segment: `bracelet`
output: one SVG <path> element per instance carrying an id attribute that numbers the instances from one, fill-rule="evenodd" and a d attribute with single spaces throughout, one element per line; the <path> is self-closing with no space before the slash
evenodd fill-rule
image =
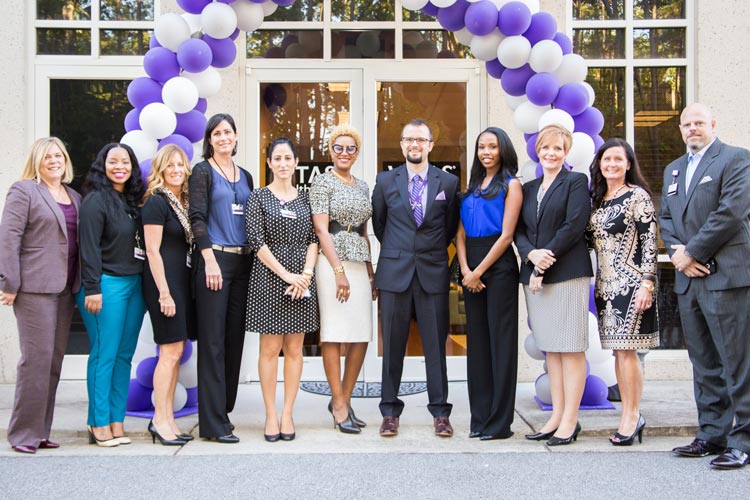
<path id="1" fill-rule="evenodd" d="M 313 270 L 309 268 L 305 268 L 302 273 L 304 275 L 310 277 L 312 277 L 314 273 L 313 274 Z"/>
<path id="2" fill-rule="evenodd" d="M 653 292 L 655 288 L 655 284 L 653 282 L 644 280 L 640 284 L 641 287 L 646 288 L 649 293 Z"/>
<path id="3" fill-rule="evenodd" d="M 535 267 L 533 271 L 532 270 L 532 275 L 535 277 L 543 276 L 544 274 L 544 272 Z"/>
<path id="4" fill-rule="evenodd" d="M 344 274 L 344 269 L 343 265 L 339 265 L 341 266 L 335 267 L 334 266 L 333 270 L 336 275 L 343 274 Z"/>

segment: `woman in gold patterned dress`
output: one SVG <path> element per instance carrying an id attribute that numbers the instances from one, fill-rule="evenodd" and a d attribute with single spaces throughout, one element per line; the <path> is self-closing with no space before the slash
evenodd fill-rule
<path id="1" fill-rule="evenodd" d="M 595 292 L 600 336 L 603 349 L 613 349 L 615 356 L 615 370 L 622 401 L 622 414 L 618 430 L 609 440 L 614 446 L 632 445 L 636 437 L 641 442 L 645 420 L 639 411 L 643 385 L 643 374 L 636 350 L 658 347 L 659 342 L 656 296 L 657 236 L 655 209 L 648 186 L 641 174 L 634 151 L 628 143 L 618 138 L 611 138 L 600 148 L 591 166 L 591 193 L 593 205 L 587 232 L 597 253 L 597 270 Z"/>

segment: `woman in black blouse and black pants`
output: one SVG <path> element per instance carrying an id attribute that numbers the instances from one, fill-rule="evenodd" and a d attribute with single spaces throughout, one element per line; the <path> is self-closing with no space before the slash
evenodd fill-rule
<path id="1" fill-rule="evenodd" d="M 232 433 L 234 427 L 227 416 L 235 405 L 245 332 L 245 317 L 251 259 L 244 223 L 244 205 L 253 187 L 252 177 L 247 171 L 235 165 L 232 158 L 236 151 L 237 134 L 234 121 L 229 114 L 217 114 L 209 119 L 204 136 L 203 151 L 204 161 L 194 166 L 189 182 L 190 220 L 197 248 L 194 278 L 198 340 L 199 429 L 201 437 L 215 440 L 222 443 L 237 443 L 240 439 Z"/>

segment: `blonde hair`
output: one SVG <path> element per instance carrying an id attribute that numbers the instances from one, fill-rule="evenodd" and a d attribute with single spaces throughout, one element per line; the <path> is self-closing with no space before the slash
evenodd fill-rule
<path id="1" fill-rule="evenodd" d="M 362 141 L 361 137 L 358 131 L 352 127 L 348 125 L 339 125 L 333 129 L 329 138 L 328 143 L 329 154 L 333 155 L 332 148 L 336 139 L 343 136 L 347 137 L 351 137 L 354 141 L 357 147 L 358 151 L 361 151 L 361 147 Z"/>
<path id="2" fill-rule="evenodd" d="M 174 144 L 169 144 L 159 150 L 153 159 L 151 169 L 146 182 L 147 186 L 144 196 L 144 201 L 150 197 L 157 189 L 165 186 L 164 173 L 170 161 L 175 154 L 179 155 L 186 169 L 186 173 L 181 190 L 181 201 L 185 201 L 188 196 L 188 179 L 191 173 L 191 166 L 186 154 L 180 147 Z"/>
<path id="3" fill-rule="evenodd" d="M 538 154 L 541 147 L 553 136 L 561 138 L 563 142 L 563 146 L 565 154 L 569 152 L 572 145 L 572 134 L 566 129 L 558 125 L 548 125 L 540 131 L 535 144 L 535 149 Z"/>
<path id="4" fill-rule="evenodd" d="M 72 162 L 63 142 L 58 137 L 44 137 L 36 140 L 32 146 L 21 175 L 21 180 L 36 180 L 37 183 L 41 182 L 40 171 L 41 165 L 47 153 L 52 146 L 57 146 L 62 153 L 65 161 L 65 171 L 61 181 L 64 183 L 70 183 L 74 177 Z"/>

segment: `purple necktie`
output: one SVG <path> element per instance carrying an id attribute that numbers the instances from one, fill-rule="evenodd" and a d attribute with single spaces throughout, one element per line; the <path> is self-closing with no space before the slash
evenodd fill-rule
<path id="1" fill-rule="evenodd" d="M 421 198 L 423 183 L 421 176 L 415 175 L 412 180 L 413 183 L 410 198 L 410 200 L 413 212 L 414 218 L 418 227 L 423 223 L 423 211 Z"/>

